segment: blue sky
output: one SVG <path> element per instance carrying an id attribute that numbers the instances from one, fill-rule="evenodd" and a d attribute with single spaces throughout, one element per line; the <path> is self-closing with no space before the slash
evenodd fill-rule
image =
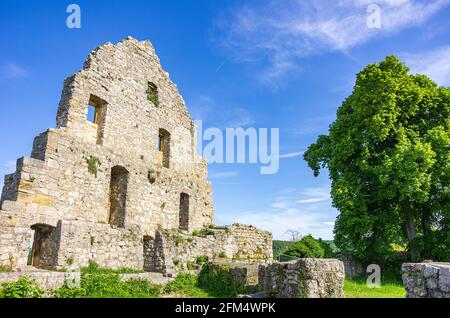
<path id="1" fill-rule="evenodd" d="M 141 40 L 148 39 L 153 43 L 163 65 L 179 88 L 194 119 L 202 119 L 204 127 L 259 127 L 280 129 L 280 171 L 273 175 L 261 175 L 258 164 L 211 164 L 209 168 L 213 189 L 217 224 L 227 224 L 235 222 L 248 223 L 273 232 L 275 238 L 287 238 L 286 230 L 290 229 L 328 239 L 332 238 L 333 223 L 338 213 L 332 206 L 329 194 L 330 182 L 326 173 L 315 179 L 300 155 L 321 133 L 325 133 L 343 99 L 351 93 L 356 73 L 368 64 L 382 60 L 386 55 L 395 54 L 404 60 L 414 72 L 425 73 L 442 85 L 450 86 L 450 0 L 412 1 L 408 0 L 286 1 L 255 0 L 243 1 L 228 0 L 156 1 L 4 1 L 0 1 L 0 26 L 2 41 L 0 53 L 0 175 L 14 171 L 16 158 L 30 154 L 33 136 L 55 125 L 56 111 L 64 78 L 80 69 L 88 53 L 97 46 L 106 42 L 116 43 L 129 35 Z M 81 7 L 81 29 L 66 28 L 66 8 L 72 2 Z M 367 28 L 367 7 L 374 2 L 380 8 L 381 28 Z"/>

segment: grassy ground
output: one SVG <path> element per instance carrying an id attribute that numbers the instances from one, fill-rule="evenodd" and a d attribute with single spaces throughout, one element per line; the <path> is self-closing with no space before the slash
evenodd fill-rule
<path id="1" fill-rule="evenodd" d="M 405 298 L 405 290 L 402 283 L 398 281 L 391 280 L 383 281 L 380 288 L 370 288 L 367 286 L 365 278 L 356 278 L 354 279 L 346 279 L 344 286 L 344 291 L 347 298 Z"/>

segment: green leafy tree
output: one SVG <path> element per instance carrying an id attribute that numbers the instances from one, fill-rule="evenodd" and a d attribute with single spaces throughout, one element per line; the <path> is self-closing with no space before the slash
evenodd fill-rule
<path id="1" fill-rule="evenodd" d="M 354 90 L 337 111 L 337 119 L 330 125 L 329 134 L 320 136 L 305 152 L 304 158 L 317 177 L 322 168 L 327 168 L 332 182 L 331 194 L 334 205 L 340 212 L 335 225 L 335 241 L 339 249 L 366 260 L 387 259 L 395 253 L 393 246 L 405 246 L 412 259 L 431 258 L 438 260 L 450 259 L 450 233 L 450 89 L 439 86 L 424 75 L 409 75 L 407 67 L 394 56 L 390 56 L 378 64 L 371 64 L 358 74 Z"/>
<path id="2" fill-rule="evenodd" d="M 296 257 L 303 258 L 324 258 L 325 252 L 320 242 L 314 238 L 309 234 L 298 241 L 294 243 L 292 243 L 284 253 L 284 254 Z"/>

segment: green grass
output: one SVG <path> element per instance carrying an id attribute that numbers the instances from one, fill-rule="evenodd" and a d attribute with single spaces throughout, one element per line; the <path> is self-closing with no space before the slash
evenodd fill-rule
<path id="1" fill-rule="evenodd" d="M 91 274 L 83 273 L 81 277 L 81 286 L 77 288 L 70 288 L 67 283 L 58 289 L 54 291 L 53 297 L 58 298 L 152 298 L 159 297 L 161 288 L 161 286 L 152 284 L 145 280 L 137 279 L 133 279 L 126 281 L 121 280 L 118 274 Z"/>
<path id="2" fill-rule="evenodd" d="M 125 268 L 113 269 L 100 267 L 97 263 L 93 261 L 89 261 L 89 266 L 80 268 L 80 272 L 82 273 L 95 274 L 129 274 L 144 273 L 144 271 L 142 270 L 133 269 L 129 268 Z M 64 271 L 66 270 L 61 270 Z"/>
<path id="3" fill-rule="evenodd" d="M 175 279 L 170 282 L 163 288 L 163 292 L 167 295 L 171 295 L 176 297 L 197 298 L 210 298 L 215 297 L 210 294 L 204 289 L 198 286 L 197 277 L 191 274 L 179 273 Z"/>
<path id="4" fill-rule="evenodd" d="M 388 280 L 382 281 L 380 288 L 368 288 L 365 278 L 354 278 L 352 279 L 346 279 L 344 285 L 344 292 L 347 298 L 405 298 L 405 290 L 402 283 L 398 281 L 392 280 Z"/>
<path id="5" fill-rule="evenodd" d="M 197 276 L 189 274 L 183 273 L 178 274 L 176 278 L 164 287 L 163 291 L 166 295 L 171 296 L 193 298 L 234 298 L 239 294 L 243 294 L 253 292 L 253 288 L 233 283 L 231 276 L 231 269 L 229 266 L 216 264 L 205 263 Z"/>

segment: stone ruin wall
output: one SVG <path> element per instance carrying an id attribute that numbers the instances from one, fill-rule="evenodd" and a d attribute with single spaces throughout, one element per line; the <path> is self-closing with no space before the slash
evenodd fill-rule
<path id="1" fill-rule="evenodd" d="M 450 298 L 450 263 L 406 263 L 402 265 L 403 276 L 402 274 L 403 281 L 406 291 L 406 298 Z"/>
<path id="2" fill-rule="evenodd" d="M 103 266 L 140 268 L 152 266 L 149 253 L 158 253 L 158 249 L 153 247 L 159 229 L 183 229 L 186 235 L 214 223 L 211 185 L 207 178 L 207 165 L 205 160 L 196 154 L 196 129 L 176 86 L 163 69 L 150 42 L 128 38 L 115 45 L 108 43 L 91 52 L 82 70 L 65 80 L 56 120 L 56 128 L 51 128 L 37 136 L 34 141 L 31 157 L 19 158 L 15 173 L 5 176 L 5 183 L 0 201 L 0 265 L 18 270 L 27 266 L 29 244 L 36 232 L 40 235 L 50 229 L 52 235 L 40 242 L 41 254 L 35 266 L 48 269 L 87 265 L 90 258 Z M 218 235 L 217 240 L 206 238 L 199 246 L 186 248 L 186 259 L 223 249 L 233 258 L 239 249 L 239 258 L 272 259 L 271 238 L 253 228 L 233 227 L 234 235 Z M 189 212 L 180 209 L 181 194 L 188 194 Z M 117 188 L 111 187 L 113 171 L 120 171 L 122 180 L 117 181 Z M 94 122 L 88 120 L 88 104 L 97 107 Z M 117 209 L 126 211 L 111 224 L 110 212 Z M 151 100 L 148 95 L 149 87 L 156 87 L 158 102 Z M 119 191 L 123 186 L 127 194 L 111 199 L 111 193 Z M 160 252 L 167 252 L 171 249 L 163 247 Z M 168 151 L 167 157 L 159 150 Z M 161 139 L 162 133 L 170 138 Z"/>
<path id="3" fill-rule="evenodd" d="M 271 262 L 273 257 L 272 244 L 272 236 L 269 232 L 257 230 L 255 227 L 239 224 L 235 224 L 231 226 L 204 229 L 200 233 L 192 235 L 184 234 L 178 231 L 168 230 L 157 232 L 155 240 L 149 242 L 145 249 L 148 253 L 147 262 L 144 267 L 149 271 L 161 272 L 165 274 L 173 276 L 180 271 L 188 269 L 188 264 L 195 265 L 197 256 L 206 256 L 211 261 L 240 262 Z"/>
<path id="4" fill-rule="evenodd" d="M 29 160 L 29 171 L 18 169 L 16 173 L 5 178 L 5 190 L 1 200 L 16 200 L 26 203 L 28 211 L 38 208 L 50 207 L 47 214 L 58 219 L 76 218 L 108 223 L 111 170 L 114 166 L 124 166 L 129 172 L 127 207 L 127 224 L 140 224 L 147 235 L 153 235 L 157 225 L 167 228 L 178 227 L 179 194 L 184 192 L 191 195 L 191 230 L 214 223 L 211 198 L 211 185 L 206 181 L 207 173 L 205 161 L 195 153 L 195 129 L 176 87 L 162 69 L 150 43 L 128 39 L 116 45 L 108 44 L 100 47 L 91 53 L 82 70 L 66 80 L 58 110 L 57 129 L 51 129 L 36 137 L 33 147 L 32 157 L 38 160 Z M 87 108 L 91 94 L 107 102 L 103 113 L 104 121 L 102 129 L 87 120 Z M 159 127 L 171 132 L 170 169 L 162 167 L 161 155 L 157 148 Z M 157 84 L 160 103 L 157 107 L 147 100 L 146 90 L 148 81 Z M 88 170 L 88 159 L 97 157 L 99 161 L 97 176 Z M 97 139 L 97 128 L 102 130 L 101 145 Z M 149 183 L 149 171 L 155 175 L 154 183 Z"/>
<path id="5" fill-rule="evenodd" d="M 165 228 L 179 228 L 180 193 L 189 194 L 189 205 L 188 232 L 214 223 L 214 219 L 210 184 L 207 180 L 207 164 L 196 152 L 195 128 L 177 88 L 162 69 L 152 46 L 148 41 L 139 42 L 129 37 L 116 45 L 106 44 L 93 51 L 89 56 L 82 70 L 65 80 L 57 117 L 57 127 L 46 131 L 35 138 L 31 157 L 25 157 L 18 160 L 16 172 L 5 177 L 5 184 L 1 199 L 2 231 L 7 231 L 0 239 L 2 254 L 0 262 L 6 257 L 14 267 L 23 267 L 25 254 L 22 247 L 10 247 L 11 240 L 21 241 L 31 236 L 31 225 L 42 224 L 56 228 L 59 220 L 85 220 L 87 226 L 97 223 L 108 224 L 110 208 L 110 185 L 112 168 L 116 166 L 124 167 L 128 172 L 125 227 L 141 226 L 142 235 L 154 236 L 158 226 Z M 157 147 L 161 128 L 170 133 L 170 147 L 169 168 L 163 166 L 162 155 Z M 102 119 L 99 125 L 87 120 L 88 106 L 93 99 L 105 102 L 99 115 Z M 147 97 L 148 82 L 157 85 L 159 105 L 155 106 Z M 95 161 L 94 170 L 90 161 Z"/>
<path id="6" fill-rule="evenodd" d="M 341 261 L 334 259 L 299 259 L 299 260 L 288 262 L 275 262 L 271 264 L 263 264 L 259 266 L 259 280 L 260 290 L 264 291 L 268 297 L 281 298 L 339 298 L 344 297 L 343 287 L 345 276 L 344 267 Z"/>

